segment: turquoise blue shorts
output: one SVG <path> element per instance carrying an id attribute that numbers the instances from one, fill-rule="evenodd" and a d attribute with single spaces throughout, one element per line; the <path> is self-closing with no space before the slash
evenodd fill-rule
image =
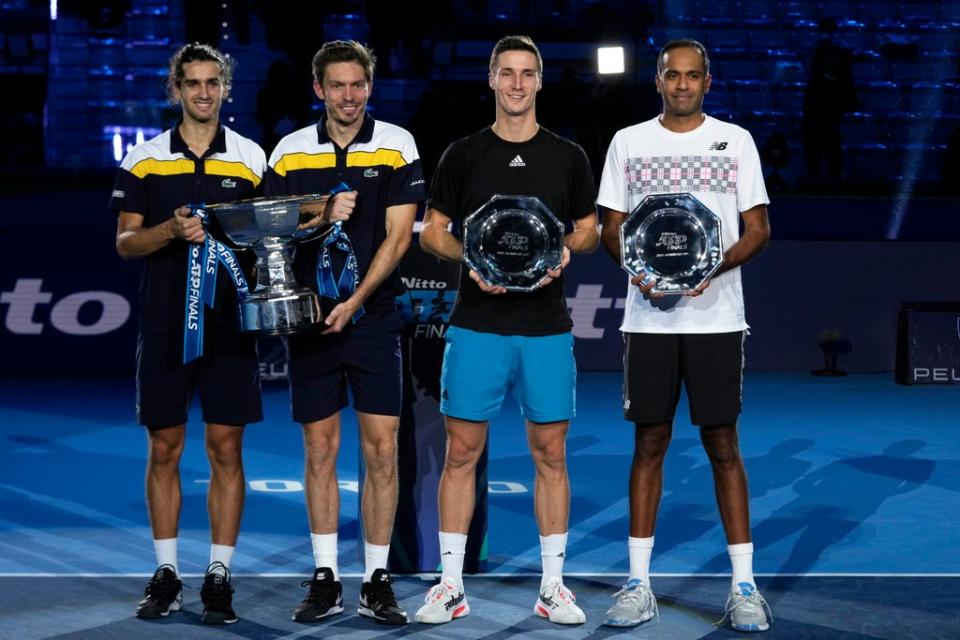
<path id="1" fill-rule="evenodd" d="M 531 422 L 546 423 L 570 420 L 575 414 L 576 367 L 573 350 L 573 337 L 571 333 L 542 336 L 507 336 L 450 326 L 447 331 L 441 379 L 441 413 L 450 417 L 473 421 L 488 421 L 498 413 L 508 388 L 512 389 L 524 417 Z"/>

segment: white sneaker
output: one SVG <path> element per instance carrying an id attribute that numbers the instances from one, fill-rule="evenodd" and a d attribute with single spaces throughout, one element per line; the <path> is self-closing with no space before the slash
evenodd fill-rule
<path id="1" fill-rule="evenodd" d="M 534 608 L 534 613 L 538 616 L 548 618 L 550 622 L 561 624 L 582 624 L 587 620 L 584 613 L 575 603 L 575 595 L 563 585 L 559 578 L 554 578 L 541 588 L 537 602 Z"/>
<path id="2" fill-rule="evenodd" d="M 740 582 L 731 592 L 726 603 L 724 617 L 717 624 L 721 626 L 729 621 L 730 625 L 734 630 L 744 632 L 753 632 L 766 631 L 769 627 L 772 620 L 772 613 L 767 602 L 752 583 Z"/>
<path id="3" fill-rule="evenodd" d="M 454 619 L 468 615 L 470 610 L 462 585 L 457 585 L 449 580 L 441 580 L 441 582 L 431 588 L 425 598 L 425 604 L 416 612 L 415 619 L 419 623 L 436 624 L 447 623 Z"/>

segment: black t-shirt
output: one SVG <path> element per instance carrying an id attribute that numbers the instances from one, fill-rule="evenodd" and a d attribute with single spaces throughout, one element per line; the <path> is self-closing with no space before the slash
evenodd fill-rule
<path id="1" fill-rule="evenodd" d="M 580 146 L 541 127 L 536 135 L 528 141 L 517 143 L 502 140 L 489 127 L 448 146 L 432 179 L 427 205 L 450 217 L 456 226 L 455 233 L 459 234 L 464 219 L 496 194 L 538 197 L 569 230 L 573 221 L 591 215 L 595 209 L 595 185 L 588 159 Z M 562 276 L 548 285 L 530 292 L 508 292 L 499 296 L 485 293 L 468 276 L 469 269 L 462 265 L 458 295 L 451 319 L 452 325 L 477 331 L 507 335 L 543 336 L 568 332 L 573 326 L 566 303 Z"/>

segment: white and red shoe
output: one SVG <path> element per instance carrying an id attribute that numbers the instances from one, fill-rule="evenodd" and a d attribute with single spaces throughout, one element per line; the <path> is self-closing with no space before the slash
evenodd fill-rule
<path id="1" fill-rule="evenodd" d="M 462 584 L 458 585 L 449 580 L 440 580 L 442 581 L 430 589 L 425 598 L 425 603 L 416 613 L 415 620 L 420 623 L 435 624 L 446 623 L 469 614 L 470 610 Z"/>
<path id="2" fill-rule="evenodd" d="M 582 624 L 587 620 L 583 611 L 576 604 L 574 594 L 564 586 L 559 578 L 553 578 L 545 585 L 541 589 L 533 612 L 538 616 L 547 618 L 551 622 L 559 624 Z"/>

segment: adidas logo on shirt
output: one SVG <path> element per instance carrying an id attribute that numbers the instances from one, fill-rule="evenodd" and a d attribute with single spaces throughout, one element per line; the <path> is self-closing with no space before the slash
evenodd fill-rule
<path id="1" fill-rule="evenodd" d="M 525 167 L 526 165 L 520 155 L 516 155 L 514 159 L 510 161 L 509 166 L 512 167 Z"/>

